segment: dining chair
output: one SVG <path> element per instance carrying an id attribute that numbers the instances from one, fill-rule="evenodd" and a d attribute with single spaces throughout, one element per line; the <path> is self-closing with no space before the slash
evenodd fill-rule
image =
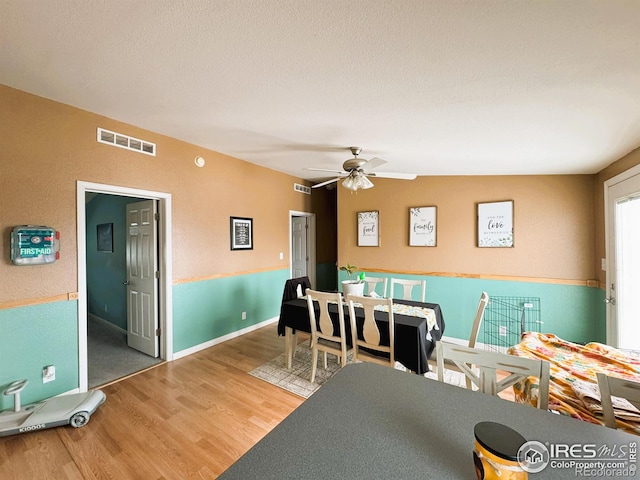
<path id="1" fill-rule="evenodd" d="M 348 304 L 353 350 L 353 362 L 363 361 L 376 363 L 387 366 L 395 367 L 395 326 L 393 310 L 393 300 L 389 298 L 376 298 L 348 295 L 346 299 Z M 385 339 L 375 319 L 375 307 L 387 308 L 388 312 L 388 333 L 389 345 L 381 344 Z M 355 308 L 364 308 L 364 321 L 361 329 L 357 327 Z"/>
<path id="2" fill-rule="evenodd" d="M 468 348 L 475 348 L 479 332 L 480 327 L 482 323 L 484 315 L 487 305 L 489 302 L 489 296 L 487 292 L 483 291 L 480 297 L 472 325 L 471 332 L 468 343 Z M 472 384 L 471 380 L 467 377 L 465 377 L 466 384 L 468 389 L 472 389 Z M 437 362 L 438 349 L 436 349 L 435 353 Z"/>
<path id="3" fill-rule="evenodd" d="M 420 287 L 421 289 L 419 301 L 425 302 L 426 290 L 426 280 L 414 280 L 391 278 L 389 294 L 389 298 L 400 298 L 406 300 L 412 300 L 412 294 L 414 287 Z M 402 286 L 402 297 L 395 297 L 396 285 Z"/>
<path id="4" fill-rule="evenodd" d="M 477 388 L 481 392 L 496 396 L 500 392 L 511 386 L 530 377 L 535 377 L 539 378 L 537 407 L 544 410 L 548 409 L 550 370 L 549 362 L 545 360 L 538 360 L 472 348 L 437 341 L 438 359 L 438 381 L 444 381 L 445 359 L 451 360 Z M 500 380 L 497 379 L 497 370 L 509 374 Z M 476 366 L 477 372 L 470 366 Z"/>
<path id="5" fill-rule="evenodd" d="M 323 365 L 326 370 L 327 366 L 327 353 L 331 353 L 337 356 L 341 366 L 345 366 L 347 361 L 347 357 L 349 350 L 347 343 L 347 337 L 345 329 L 344 309 L 342 307 L 342 297 L 339 292 L 331 293 L 318 291 L 307 289 L 306 291 L 310 322 L 312 359 L 310 381 L 314 384 L 317 368 L 318 352 L 322 351 L 324 360 Z M 337 313 L 338 311 L 339 330 L 336 335 L 332 320 L 329 314 L 329 304 L 333 302 L 338 304 Z M 319 308 L 319 314 L 317 317 L 313 300 L 317 301 Z"/>
<path id="6" fill-rule="evenodd" d="M 364 276 L 364 280 L 366 287 L 366 291 L 365 293 L 367 296 L 371 296 L 371 293 L 374 292 L 382 297 L 387 297 L 387 285 L 388 279 L 381 277 L 374 277 Z M 382 292 L 380 293 L 376 291 L 378 285 L 382 284 Z"/>
<path id="7" fill-rule="evenodd" d="M 597 371 L 597 381 L 601 399 L 601 403 L 605 426 L 610 428 L 617 429 L 615 410 L 619 410 L 629 409 L 629 406 L 620 401 L 622 399 L 626 400 L 635 408 L 640 409 L 640 383 L 635 381 L 611 376 Z"/>
<path id="8" fill-rule="evenodd" d="M 280 318 L 281 320 L 283 313 L 283 304 L 287 301 L 293 300 L 301 297 L 305 295 L 307 289 L 311 288 L 311 283 L 308 276 L 304 276 L 302 277 L 292 278 L 285 281 L 281 303 Z M 292 357 L 295 356 L 297 345 L 297 334 L 294 332 L 289 340 L 291 344 L 287 347 L 292 350 Z M 279 321 L 278 335 L 285 335 L 284 327 L 279 326 L 283 323 Z"/>
<path id="9" fill-rule="evenodd" d="M 487 292 L 483 291 L 480 298 L 472 326 L 471 333 L 469 338 L 468 347 L 475 348 L 480 328 L 489 299 Z"/>

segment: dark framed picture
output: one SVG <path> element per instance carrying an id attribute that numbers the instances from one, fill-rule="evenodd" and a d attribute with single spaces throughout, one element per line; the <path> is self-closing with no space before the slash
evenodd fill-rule
<path id="1" fill-rule="evenodd" d="M 253 249 L 253 230 L 252 225 L 253 221 L 252 218 L 234 217 L 230 217 L 230 236 L 231 250 L 249 250 Z"/>
<path id="2" fill-rule="evenodd" d="M 113 223 L 107 223 L 103 224 L 97 224 L 97 251 L 113 253 Z"/>

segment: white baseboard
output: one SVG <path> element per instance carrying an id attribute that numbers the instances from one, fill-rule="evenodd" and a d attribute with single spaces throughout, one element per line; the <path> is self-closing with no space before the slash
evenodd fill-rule
<path id="1" fill-rule="evenodd" d="M 446 343 L 456 344 L 457 345 L 467 346 L 469 344 L 469 340 L 467 339 L 460 339 L 452 337 L 443 336 L 441 340 Z M 484 343 L 476 342 L 475 347 L 476 348 L 480 349 L 484 349 L 485 348 L 485 344 Z"/>
<path id="2" fill-rule="evenodd" d="M 127 331 L 116 325 L 94 314 L 90 313 L 88 315 L 89 318 L 98 322 L 105 326 L 106 326 L 126 335 Z"/>
<path id="3" fill-rule="evenodd" d="M 276 322 L 279 320 L 279 316 L 265 320 L 262 322 L 214 339 L 192 347 L 173 353 L 173 361 L 192 354 L 213 346 L 243 335 L 256 330 L 265 326 Z"/>

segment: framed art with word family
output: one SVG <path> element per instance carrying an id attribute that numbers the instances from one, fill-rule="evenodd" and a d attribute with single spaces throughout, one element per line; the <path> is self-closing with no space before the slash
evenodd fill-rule
<path id="1" fill-rule="evenodd" d="M 437 210 L 435 206 L 427 207 L 414 207 L 409 209 L 409 246 L 436 246 L 436 231 L 437 227 L 436 220 L 436 214 Z"/>
<path id="2" fill-rule="evenodd" d="M 379 246 L 379 211 L 369 211 L 365 212 L 357 212 L 358 234 L 358 246 Z"/>
<path id="3" fill-rule="evenodd" d="M 514 247 L 514 230 L 513 221 L 514 201 L 497 201 L 499 202 L 478 203 L 477 207 L 478 227 L 478 247 Z"/>

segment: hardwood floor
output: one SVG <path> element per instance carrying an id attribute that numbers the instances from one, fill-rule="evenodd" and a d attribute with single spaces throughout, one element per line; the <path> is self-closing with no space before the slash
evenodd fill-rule
<path id="1" fill-rule="evenodd" d="M 302 398 L 249 375 L 248 372 L 284 351 L 284 337 L 278 337 L 274 324 L 170 363 L 165 363 L 102 388 L 107 396 L 106 402 L 95 412 L 87 426 L 77 429 L 68 426 L 8 437 L 0 438 L 0 480 L 62 479 L 82 480 L 99 479 L 214 479 L 303 402 Z M 299 332 L 299 343 L 308 340 L 307 335 Z"/>
<path id="2" fill-rule="evenodd" d="M 134 376 L 102 388 L 107 396 L 106 402 L 95 412 L 87 426 L 77 429 L 67 426 L 32 433 L 0 438 L 0 479 L 85 479 L 156 479 L 215 478 L 303 402 L 302 398 L 251 376 L 248 372 L 284 351 L 284 337 L 278 337 L 275 324 L 173 362 L 163 364 Z"/>

